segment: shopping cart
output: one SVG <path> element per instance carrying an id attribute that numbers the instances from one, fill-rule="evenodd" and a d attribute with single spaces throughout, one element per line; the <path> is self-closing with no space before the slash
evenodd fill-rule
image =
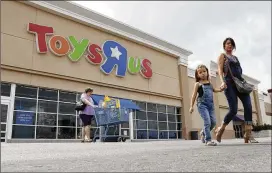
<path id="1" fill-rule="evenodd" d="M 104 128 L 104 132 L 100 134 L 101 130 L 98 134 L 100 135 L 95 135 L 97 134 L 97 130 L 100 130 L 100 128 L 96 128 L 93 139 L 93 142 L 95 142 L 99 137 L 101 142 L 112 141 L 122 142 L 121 141 L 125 142 L 127 138 L 127 136 L 121 135 L 119 135 L 118 126 L 123 123 L 128 123 L 129 121 L 129 110 L 125 108 L 95 108 L 95 119 L 97 126 L 97 127 L 101 127 Z M 108 132 L 110 128 L 114 128 L 115 130 L 113 135 L 109 135 Z M 118 134 L 116 134 L 116 131 L 118 131 Z"/>

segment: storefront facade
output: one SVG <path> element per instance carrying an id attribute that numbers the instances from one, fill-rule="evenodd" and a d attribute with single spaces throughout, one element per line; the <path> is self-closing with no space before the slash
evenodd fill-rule
<path id="1" fill-rule="evenodd" d="M 124 124 L 119 127 L 119 133 L 128 135 L 130 139 L 145 140 L 190 139 L 190 131 L 195 130 L 200 131 L 203 122 L 197 114 L 189 115 L 189 104 L 194 80 L 191 74 L 193 70 L 187 68 L 187 61 L 192 52 L 178 47 L 120 23 L 68 2 L 53 1 L 49 2 L 40 1 L 26 2 L 3 1 L 1 5 L 1 109 L 1 141 L 35 140 L 76 139 L 80 138 L 80 121 L 74 109 L 75 103 L 86 87 L 92 87 L 95 94 L 111 96 L 129 100 L 139 106 L 142 110 L 133 112 L 131 123 Z M 221 109 L 227 109 L 225 99 L 216 96 L 218 117 L 221 122 L 223 114 Z M 213 79 L 215 83 L 219 82 L 215 72 Z M 231 127 L 230 134 L 226 137 L 232 137 L 233 130 Z"/>

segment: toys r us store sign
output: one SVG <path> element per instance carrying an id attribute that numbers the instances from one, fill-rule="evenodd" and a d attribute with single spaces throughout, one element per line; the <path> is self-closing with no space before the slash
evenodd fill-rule
<path id="1" fill-rule="evenodd" d="M 90 40 L 86 39 L 78 40 L 73 36 L 64 37 L 59 35 L 54 35 L 54 31 L 53 27 L 44 26 L 32 23 L 29 23 L 26 30 L 30 33 L 35 34 L 36 40 L 36 45 L 38 53 L 47 53 L 49 49 L 54 55 L 59 56 L 67 56 L 71 61 L 76 62 L 81 59 L 83 55 L 92 64 L 96 65 L 100 65 L 100 70 L 106 74 L 110 74 L 116 66 L 116 76 L 123 77 L 126 75 L 127 69 L 131 74 L 135 74 L 140 73 L 143 77 L 148 78 L 152 78 L 152 73 L 151 62 L 147 59 L 144 58 L 142 59 L 135 57 L 128 57 L 128 54 L 126 48 L 117 42 L 112 40 L 106 40 L 101 47 L 96 44 L 90 43 Z M 46 38 L 48 35 L 50 38 L 47 43 Z"/>

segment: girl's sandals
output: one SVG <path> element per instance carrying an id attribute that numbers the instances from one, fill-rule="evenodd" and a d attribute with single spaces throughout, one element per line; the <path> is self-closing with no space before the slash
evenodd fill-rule
<path id="1" fill-rule="evenodd" d="M 207 143 L 206 141 L 206 146 L 217 146 L 217 143 L 216 143 L 212 141 L 208 141 Z"/>

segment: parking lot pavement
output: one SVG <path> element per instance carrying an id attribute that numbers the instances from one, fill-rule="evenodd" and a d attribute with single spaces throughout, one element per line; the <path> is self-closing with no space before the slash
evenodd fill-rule
<path id="1" fill-rule="evenodd" d="M 222 143 L 215 147 L 209 146 L 205 146 L 199 141 L 187 141 L 183 140 L 179 141 L 128 142 L 122 143 L 12 143 L 8 144 L 4 143 L 1 144 L 1 172 L 11 171 L 16 172 L 32 172 L 36 171 L 41 172 L 116 172 L 186 172 L 190 171 L 205 172 L 271 172 L 271 138 L 260 138 L 258 144 L 243 144 L 243 141 L 239 139 L 227 140 L 223 140 Z"/>

